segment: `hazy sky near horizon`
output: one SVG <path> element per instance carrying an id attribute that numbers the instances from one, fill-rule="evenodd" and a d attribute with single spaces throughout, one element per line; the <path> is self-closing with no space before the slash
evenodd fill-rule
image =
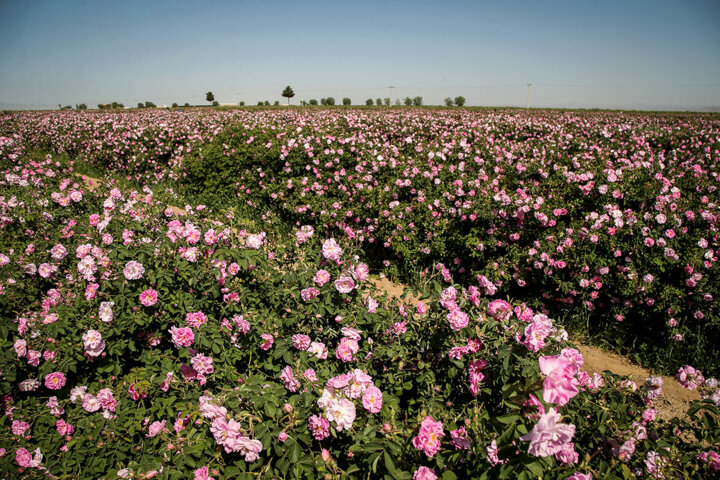
<path id="1" fill-rule="evenodd" d="M 116 101 L 134 107 L 138 102 L 206 104 L 205 92 L 212 91 L 219 102 L 256 104 L 258 100 L 285 101 L 280 92 L 290 84 L 296 93 L 291 103 L 333 96 L 338 104 L 344 96 L 361 105 L 368 98 L 388 97 L 391 84 L 393 98 L 422 96 L 425 104 L 440 104 L 445 97 L 465 96 L 468 105 L 525 106 L 530 82 L 530 105 L 537 107 L 663 108 L 682 109 L 720 107 L 720 0 L 496 1 L 277 1 L 92 0 L 0 1 L 0 108 L 48 108 L 85 103 L 89 106 Z"/>

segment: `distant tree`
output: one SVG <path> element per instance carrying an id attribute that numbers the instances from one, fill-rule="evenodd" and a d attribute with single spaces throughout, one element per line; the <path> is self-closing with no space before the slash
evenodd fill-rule
<path id="1" fill-rule="evenodd" d="M 318 104 L 318 100 L 316 99 L 310 99 L 309 101 L 309 105 L 313 106 L 317 106 Z"/>
<path id="2" fill-rule="evenodd" d="M 175 103 L 172 103 L 171 107 L 174 108 L 178 108 L 179 106 L 177 102 L 173 102 Z"/>
<path id="3" fill-rule="evenodd" d="M 421 96 L 417 96 L 413 98 L 412 101 L 413 106 L 422 106 L 423 104 L 423 100 Z"/>
<path id="4" fill-rule="evenodd" d="M 381 106 L 382 104 L 382 100 L 381 98 L 377 98 L 375 101 L 375 102 L 377 106 Z"/>
<path id="5" fill-rule="evenodd" d="M 321 98 L 320 101 L 320 105 L 324 106 L 327 105 L 327 101 L 326 98 Z"/>
<path id="6" fill-rule="evenodd" d="M 184 105 L 185 108 L 190 107 L 190 105 L 187 101 Z"/>
<path id="7" fill-rule="evenodd" d="M 346 97 L 344 97 L 342 101 L 342 102 L 344 106 L 348 106 L 352 103 L 350 98 Z"/>
<path id="8" fill-rule="evenodd" d="M 454 103 L 453 104 L 453 99 L 450 97 L 446 97 L 444 100 L 445 105 L 448 107 L 452 107 Z"/>
<path id="9" fill-rule="evenodd" d="M 145 108 L 156 108 L 157 106 L 153 102 L 147 101 L 145 103 Z"/>
<path id="10" fill-rule="evenodd" d="M 404 105 L 407 106 L 411 106 L 413 104 L 413 100 L 409 97 L 405 97 L 404 101 Z"/>
<path id="11" fill-rule="evenodd" d="M 240 101 L 238 105 L 241 106 L 245 106 L 245 102 L 244 101 Z"/>
<path id="12" fill-rule="evenodd" d="M 401 104 L 401 102 L 399 98 L 395 100 L 395 104 L 396 106 L 400 106 Z"/>
<path id="13" fill-rule="evenodd" d="M 460 107 L 464 106 L 466 100 L 463 96 L 459 96 L 454 98 L 455 105 L 456 105 Z"/>
<path id="14" fill-rule="evenodd" d="M 145 104 L 142 102 L 138 102 L 136 109 L 137 108 L 145 108 Z"/>
<path id="15" fill-rule="evenodd" d="M 265 101 L 264 102 L 264 106 L 270 106 L 270 102 L 267 100 Z"/>
<path id="16" fill-rule="evenodd" d="M 87 105 L 83 103 L 82 103 L 78 105 L 77 104 L 76 109 L 81 110 L 85 110 L 87 109 Z"/>
<path id="17" fill-rule="evenodd" d="M 264 102 L 262 101 L 258 101 L 257 105 L 259 106 L 263 106 L 264 104 Z"/>
<path id="18" fill-rule="evenodd" d="M 373 106 L 374 103 L 372 99 L 370 99 L 370 98 L 366 100 L 366 106 Z"/>
<path id="19" fill-rule="evenodd" d="M 72 110 L 72 106 L 68 105 L 63 106 L 59 105 L 61 111 L 62 110 Z"/>
<path id="20" fill-rule="evenodd" d="M 120 108 L 124 108 L 124 105 L 120 103 L 116 102 L 112 102 L 111 104 L 111 108 L 115 109 Z"/>
<path id="21" fill-rule="evenodd" d="M 390 106 L 391 102 L 391 101 L 389 97 L 385 97 L 383 101 L 385 106 Z"/>
<path id="22" fill-rule="evenodd" d="M 214 94 L 210 91 L 209 90 L 206 94 L 206 101 L 209 102 L 213 102 L 215 99 Z"/>
<path id="23" fill-rule="evenodd" d="M 330 106 L 336 105 L 335 104 L 335 99 L 332 97 L 328 97 L 326 100 L 326 104 Z"/>
<path id="24" fill-rule="evenodd" d="M 288 100 L 288 105 L 289 107 L 290 98 L 294 97 L 295 94 L 294 93 L 293 89 L 288 85 L 282 92 L 282 96 L 287 98 Z"/>
<path id="25" fill-rule="evenodd" d="M 275 106 L 279 106 L 280 104 L 280 102 L 278 101 L 274 101 L 273 105 Z"/>
<path id="26" fill-rule="evenodd" d="M 213 107 L 215 107 L 219 106 L 219 102 L 217 101 L 213 101 L 212 104 Z"/>

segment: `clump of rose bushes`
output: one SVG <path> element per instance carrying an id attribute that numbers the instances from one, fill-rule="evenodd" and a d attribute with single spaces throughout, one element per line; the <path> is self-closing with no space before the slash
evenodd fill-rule
<path id="1" fill-rule="evenodd" d="M 695 403 L 685 419 L 658 420 L 652 403 L 662 396 L 662 380 L 652 377 L 641 386 L 611 374 L 589 376 L 562 326 L 525 303 L 495 298 L 488 282 L 457 283 L 442 264 L 426 274 L 415 301 L 391 299 L 375 288 L 360 243 L 301 223 L 288 234 L 259 217 L 255 223 L 196 204 L 177 216 L 148 187 L 131 191 L 112 182 L 90 191 L 67 163 L 19 150 L 0 159 L 0 332 L 0 386 L 3 414 L 0 418 L 0 471 L 22 478 L 414 478 L 625 478 L 631 475 L 712 477 L 720 468 L 717 381 L 686 365 L 677 377 L 687 388 L 701 388 L 706 400 Z"/>

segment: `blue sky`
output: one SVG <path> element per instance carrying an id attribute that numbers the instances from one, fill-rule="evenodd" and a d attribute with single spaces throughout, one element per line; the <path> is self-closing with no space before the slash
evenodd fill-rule
<path id="1" fill-rule="evenodd" d="M 369 98 L 387 97 L 392 84 L 394 98 L 422 96 L 425 104 L 440 104 L 445 97 L 465 96 L 469 105 L 525 106 L 530 82 L 530 104 L 537 107 L 665 108 L 686 109 L 720 107 L 720 1 L 620 1 L 390 1 L 166 1 L 162 0 L 0 1 L 0 108 L 35 108 L 82 103 L 90 105 L 115 101 L 134 106 L 139 102 L 204 104 L 206 91 L 211 90 L 219 102 L 256 104 L 258 100 L 285 101 L 279 94 L 288 83 L 296 93 L 291 103 L 322 97 L 351 98 L 356 105 Z"/>

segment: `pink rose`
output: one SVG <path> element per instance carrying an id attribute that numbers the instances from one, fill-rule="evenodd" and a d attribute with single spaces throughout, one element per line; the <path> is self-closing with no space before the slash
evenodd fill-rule
<path id="1" fill-rule="evenodd" d="M 157 291 L 151 288 L 149 288 L 140 294 L 139 299 L 143 306 L 149 307 L 157 303 L 158 297 Z"/>
<path id="2" fill-rule="evenodd" d="M 362 401 L 363 406 L 368 412 L 373 413 L 377 413 L 381 411 L 383 399 L 383 394 L 376 386 L 372 386 L 367 388 L 363 394 Z"/>
<path id="3" fill-rule="evenodd" d="M 49 389 L 54 390 L 58 390 L 62 388 L 66 383 L 66 379 L 65 375 L 61 372 L 55 372 L 50 374 L 45 377 L 45 386 Z"/>
<path id="4" fill-rule="evenodd" d="M 530 455 L 546 457 L 557 453 L 563 450 L 565 444 L 570 442 L 575 432 L 575 425 L 558 423 L 561 419 L 561 415 L 556 412 L 552 407 L 549 411 L 541 416 L 537 423 L 529 433 L 521 437 L 521 440 L 530 442 L 529 451 Z"/>
<path id="5" fill-rule="evenodd" d="M 441 443 L 440 438 L 446 435 L 444 434 L 442 422 L 436 421 L 431 416 L 426 416 L 421 423 L 421 427 L 417 436 L 413 438 L 413 445 L 416 449 L 421 450 L 431 459 L 441 448 Z"/>
<path id="6" fill-rule="evenodd" d="M 171 327 L 169 332 L 172 336 L 172 340 L 175 346 L 178 348 L 191 346 L 194 342 L 194 334 L 191 328 L 187 327 Z"/>

